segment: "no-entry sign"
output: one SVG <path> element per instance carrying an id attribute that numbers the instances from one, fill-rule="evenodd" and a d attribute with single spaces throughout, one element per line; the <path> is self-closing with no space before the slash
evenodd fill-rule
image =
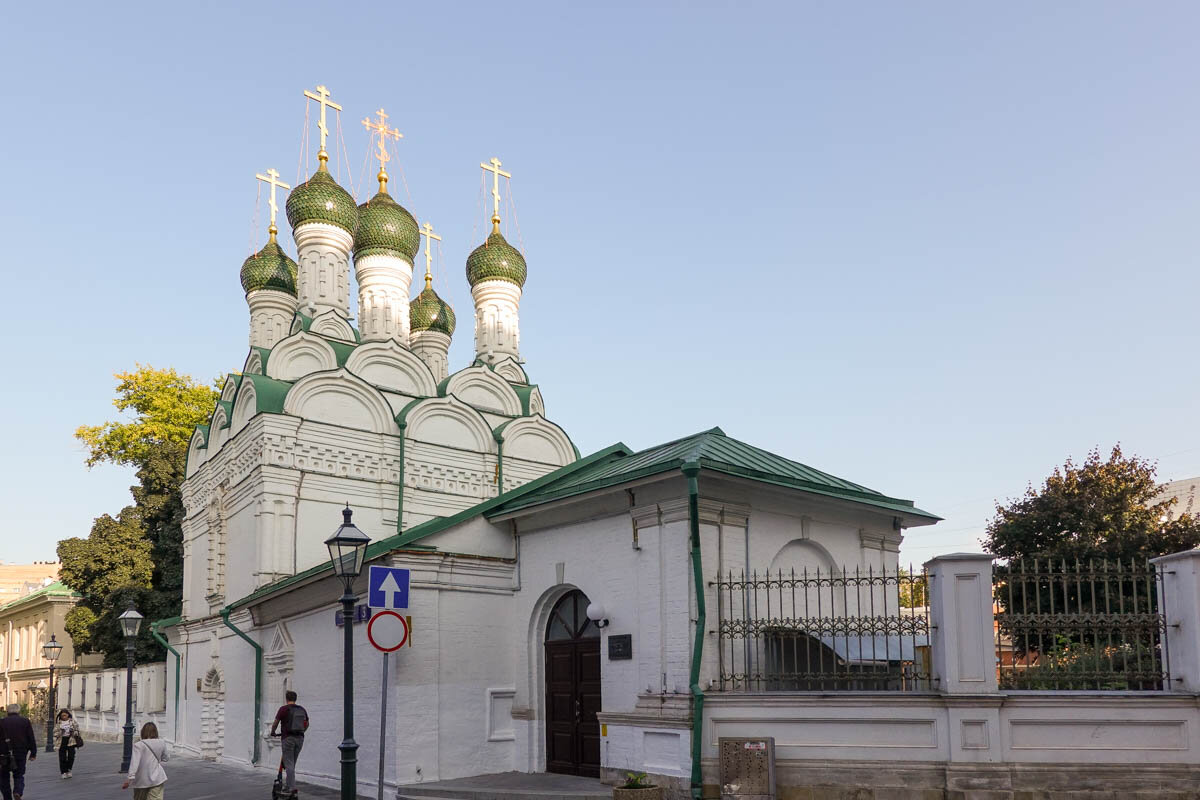
<path id="1" fill-rule="evenodd" d="M 406 618 L 394 611 L 388 610 L 381 610 L 372 616 L 367 625 L 367 637 L 372 646 L 384 653 L 394 652 L 406 644 L 409 636 L 409 626 Z"/>

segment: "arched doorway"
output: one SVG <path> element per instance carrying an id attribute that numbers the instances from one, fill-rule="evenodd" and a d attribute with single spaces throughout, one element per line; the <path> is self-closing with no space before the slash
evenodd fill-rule
<path id="1" fill-rule="evenodd" d="M 588 598 L 576 589 L 560 599 L 550 613 L 545 642 L 546 674 L 546 702 L 547 772 L 600 777 L 600 734 L 597 714 L 601 709 L 600 631 L 587 617 Z"/>

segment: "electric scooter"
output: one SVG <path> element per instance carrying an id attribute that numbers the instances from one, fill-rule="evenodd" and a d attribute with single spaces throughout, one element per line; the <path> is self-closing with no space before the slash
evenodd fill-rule
<path id="1" fill-rule="evenodd" d="M 273 783 L 272 792 L 272 800 L 289 800 L 291 793 L 286 790 L 284 786 L 284 766 L 281 754 L 281 757 L 277 775 Z M 279 736 L 279 734 L 273 734 L 273 736 Z"/>

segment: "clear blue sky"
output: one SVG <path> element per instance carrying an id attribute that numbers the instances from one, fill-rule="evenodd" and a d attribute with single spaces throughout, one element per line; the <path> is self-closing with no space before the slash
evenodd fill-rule
<path id="1" fill-rule="evenodd" d="M 461 265 L 482 235 L 479 162 L 496 154 L 514 174 L 512 187 L 531 273 L 522 304 L 522 349 L 549 409 L 585 453 L 618 440 L 640 448 L 709 427 L 924 506 L 947 520 L 912 532 L 902 552 L 914 562 L 946 550 L 974 549 L 995 499 L 1014 496 L 1066 458 L 1120 441 L 1127 451 L 1158 459 L 1162 479 L 1200 475 L 1197 299 L 1200 295 L 1200 63 L 1194 46 L 1200 8 L 1191 3 L 802 3 L 708 5 L 301 3 L 14 4 L 5 11 L 2 186 L 8 390 L 2 393 L 0 561 L 52 558 L 57 539 L 87 533 L 93 516 L 125 506 L 132 474 L 110 466 L 87 470 L 71 431 L 112 417 L 113 373 L 143 362 L 209 378 L 243 364 L 248 316 L 237 278 L 241 260 L 264 240 L 265 203 L 256 211 L 256 172 L 272 167 L 295 180 L 305 113 L 302 91 L 324 82 L 346 109 L 342 127 L 361 200 L 367 137 L 358 121 L 382 104 L 405 136 L 398 153 L 412 196 L 395 195 L 445 236 L 436 286 L 460 314 L 451 366 L 471 358 L 470 298 Z"/>

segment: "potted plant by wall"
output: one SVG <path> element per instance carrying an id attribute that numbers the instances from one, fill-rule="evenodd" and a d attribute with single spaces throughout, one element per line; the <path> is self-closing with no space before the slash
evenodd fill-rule
<path id="1" fill-rule="evenodd" d="M 663 794 L 663 787 L 647 783 L 645 773 L 628 772 L 624 784 L 613 788 L 613 800 L 662 800 Z"/>

